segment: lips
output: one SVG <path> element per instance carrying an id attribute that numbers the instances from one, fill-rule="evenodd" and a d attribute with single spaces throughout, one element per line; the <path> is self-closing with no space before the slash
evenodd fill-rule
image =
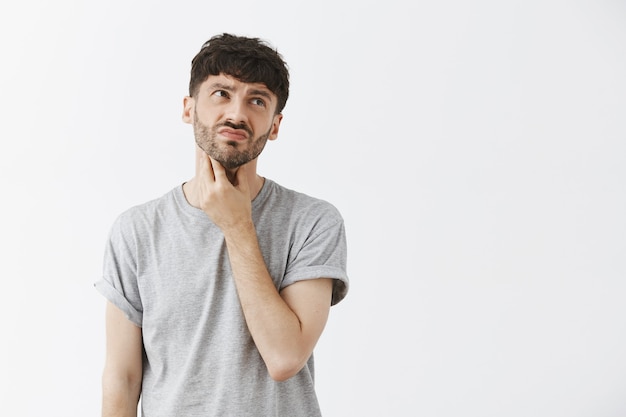
<path id="1" fill-rule="evenodd" d="M 247 140 L 248 134 L 245 130 L 239 129 L 235 129 L 227 127 L 224 127 L 218 130 L 218 134 L 230 140 L 242 141 Z"/>

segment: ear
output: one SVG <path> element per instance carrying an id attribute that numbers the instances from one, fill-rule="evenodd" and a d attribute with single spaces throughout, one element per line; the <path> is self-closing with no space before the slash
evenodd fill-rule
<path id="1" fill-rule="evenodd" d="M 195 105 L 195 101 L 192 97 L 188 96 L 185 96 L 183 100 L 183 110 L 182 119 L 185 123 L 192 124 L 193 122 L 194 111 Z"/>
<path id="2" fill-rule="evenodd" d="M 270 134 L 268 138 L 269 140 L 273 140 L 277 139 L 280 125 L 281 122 L 283 117 L 282 113 L 274 115 Z"/>

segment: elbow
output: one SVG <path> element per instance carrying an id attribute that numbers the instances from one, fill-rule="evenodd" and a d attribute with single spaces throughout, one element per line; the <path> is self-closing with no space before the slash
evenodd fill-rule
<path id="1" fill-rule="evenodd" d="M 282 382 L 286 381 L 297 374 L 301 369 L 292 369 L 286 368 L 280 369 L 278 368 L 274 369 L 268 368 L 270 376 L 274 381 L 278 382 Z"/>
<path id="2" fill-rule="evenodd" d="M 274 381 L 281 382 L 285 381 L 298 374 L 303 367 L 306 362 L 306 358 L 305 360 L 282 358 L 269 362 L 265 362 L 270 376 Z"/>

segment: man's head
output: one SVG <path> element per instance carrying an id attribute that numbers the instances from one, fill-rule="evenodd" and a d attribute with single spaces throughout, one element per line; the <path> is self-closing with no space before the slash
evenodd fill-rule
<path id="1" fill-rule="evenodd" d="M 274 50 L 258 39 L 223 34 L 212 38 L 204 44 L 201 50 L 192 61 L 189 95 L 184 101 L 183 120 L 193 125 L 195 138 L 198 147 L 229 170 L 233 170 L 257 158 L 264 148 L 266 142 L 277 138 L 283 110 L 288 96 L 289 83 L 287 68 L 281 56 Z"/>
<path id="2" fill-rule="evenodd" d="M 189 97 L 195 97 L 201 84 L 211 75 L 226 75 L 246 83 L 262 83 L 277 97 L 276 114 L 281 113 L 285 106 L 289 93 L 289 73 L 285 62 L 280 54 L 263 41 L 257 38 L 251 38 L 226 34 L 222 34 L 213 37 L 205 42 L 198 54 L 193 58 L 189 88 Z"/>

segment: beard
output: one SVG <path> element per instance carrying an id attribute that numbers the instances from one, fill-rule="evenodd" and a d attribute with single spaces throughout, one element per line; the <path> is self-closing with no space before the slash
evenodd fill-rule
<path id="1" fill-rule="evenodd" d="M 195 140 L 197 145 L 208 155 L 219 162 L 226 169 L 234 169 L 249 162 L 258 157 L 264 148 L 271 131 L 272 127 L 265 133 L 254 139 L 254 133 L 251 128 L 244 124 L 236 125 L 230 122 L 219 123 L 212 127 L 203 124 L 198 118 L 197 113 L 194 116 L 193 127 Z M 227 141 L 223 143 L 217 139 L 217 130 L 225 126 L 235 129 L 245 130 L 248 134 L 248 140 L 244 142 L 234 141 Z"/>

